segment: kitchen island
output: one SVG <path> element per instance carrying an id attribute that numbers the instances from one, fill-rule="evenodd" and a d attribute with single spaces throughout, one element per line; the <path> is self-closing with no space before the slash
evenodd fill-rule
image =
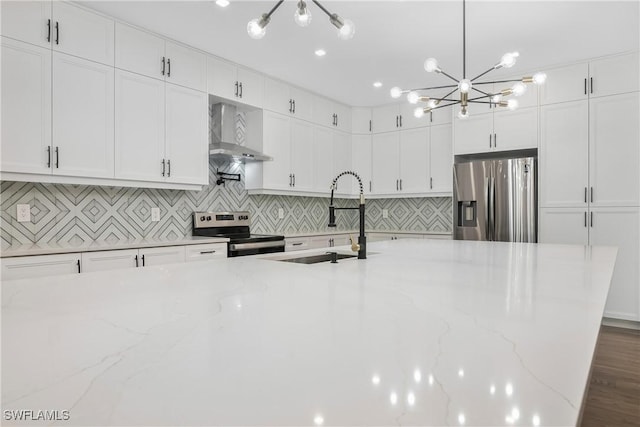
<path id="1" fill-rule="evenodd" d="M 273 260 L 274 256 L 244 257 L 146 268 L 2 282 L 2 406 L 5 425 L 21 424 L 11 410 L 60 411 L 58 425 L 274 425 L 577 425 L 616 256 L 616 248 L 433 240 L 396 240 L 369 244 L 368 260 L 346 259 L 334 264 L 303 265 Z"/>

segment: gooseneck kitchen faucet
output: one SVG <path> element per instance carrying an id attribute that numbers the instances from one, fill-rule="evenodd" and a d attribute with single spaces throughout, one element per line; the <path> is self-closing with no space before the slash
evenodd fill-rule
<path id="1" fill-rule="evenodd" d="M 359 231 L 358 244 L 356 244 L 352 241 L 352 251 L 358 251 L 358 259 L 366 259 L 366 247 L 365 224 L 365 201 L 362 182 L 358 174 L 352 171 L 344 171 L 336 176 L 331 185 L 331 194 L 329 210 L 329 227 L 336 227 L 335 218 L 335 210 L 352 210 L 359 209 Z M 338 179 L 345 175 L 352 175 L 358 180 L 360 191 L 360 195 L 359 206 L 347 208 L 348 207 L 336 208 L 333 204 L 334 193 Z"/>

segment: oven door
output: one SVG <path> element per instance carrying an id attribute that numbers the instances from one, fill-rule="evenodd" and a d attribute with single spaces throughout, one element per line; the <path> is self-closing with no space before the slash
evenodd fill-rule
<path id="1" fill-rule="evenodd" d="M 284 240 L 279 240 L 275 241 L 251 242 L 236 243 L 232 242 L 228 242 L 228 257 L 233 257 L 250 255 L 274 253 L 279 252 L 284 252 L 285 248 L 285 244 Z"/>

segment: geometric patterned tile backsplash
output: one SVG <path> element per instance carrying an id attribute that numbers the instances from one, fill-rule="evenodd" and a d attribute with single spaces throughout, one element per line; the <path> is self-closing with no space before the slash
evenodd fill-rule
<path id="1" fill-rule="evenodd" d="M 333 231 L 327 227 L 329 198 L 261 195 L 248 195 L 243 182 L 227 182 L 225 187 L 216 185 L 215 171 L 219 169 L 232 173 L 240 173 L 244 179 L 244 165 L 217 160 L 209 165 L 210 185 L 199 191 L 192 191 L 36 183 L 4 181 L 0 183 L 0 199 L 2 211 L 0 217 L 0 246 L 4 248 L 14 245 L 42 242 L 80 244 L 87 241 L 113 241 L 138 238 L 155 238 L 176 239 L 191 235 L 192 222 L 191 215 L 193 211 L 223 210 L 248 210 L 252 216 L 252 231 L 256 233 L 287 234 Z M 452 231 L 451 197 L 436 198 L 420 198 L 368 200 L 366 224 L 369 230 Z M 357 211 L 341 211 L 337 218 L 337 231 L 356 229 L 358 224 Z M 31 204 L 31 222 L 19 223 L 16 217 L 16 206 L 19 202 Z M 151 222 L 151 207 L 160 207 L 161 221 Z M 336 206 L 350 206 L 355 200 L 337 199 Z M 390 218 L 382 219 L 382 209 L 388 209 Z M 278 208 L 284 208 L 284 219 L 278 219 Z"/>

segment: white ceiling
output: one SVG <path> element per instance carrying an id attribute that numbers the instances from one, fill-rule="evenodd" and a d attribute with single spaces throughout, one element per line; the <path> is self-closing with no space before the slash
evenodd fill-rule
<path id="1" fill-rule="evenodd" d="M 427 57 L 437 57 L 442 69 L 457 77 L 462 75 L 462 1 L 321 1 L 327 9 L 355 22 L 357 32 L 351 41 L 337 39 L 336 31 L 322 11 L 308 0 L 313 19 L 309 27 L 301 28 L 293 22 L 296 0 L 286 0 L 275 13 L 262 40 L 251 40 L 246 33 L 247 22 L 270 9 L 277 1 L 234 1 L 226 8 L 221 8 L 212 1 L 90 1 L 81 3 L 107 14 L 332 98 L 354 106 L 373 106 L 390 102 L 389 89 L 396 85 L 406 88 L 450 83 L 444 76 L 425 73 L 422 64 Z M 492 1 L 468 0 L 467 7 L 467 77 L 476 75 L 494 65 L 506 51 L 520 51 L 517 65 L 508 72 L 523 74 L 556 65 L 640 48 L 640 1 L 526 1 L 512 0 Z M 320 59 L 313 54 L 317 48 L 324 48 L 328 54 Z M 383 82 L 383 88 L 375 89 L 371 84 L 378 79 Z"/>

